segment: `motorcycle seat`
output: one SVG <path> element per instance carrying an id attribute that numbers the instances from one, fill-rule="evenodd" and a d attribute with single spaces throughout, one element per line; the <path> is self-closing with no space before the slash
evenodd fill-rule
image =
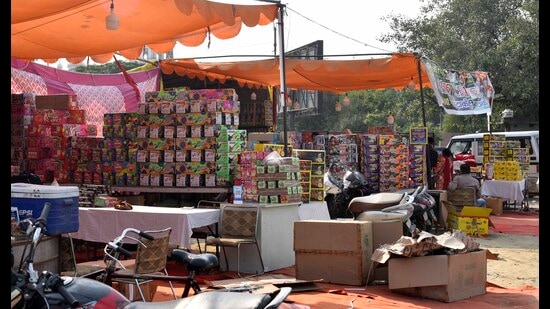
<path id="1" fill-rule="evenodd" d="M 182 249 L 176 249 L 178 248 L 172 250 L 171 257 L 175 259 L 177 263 L 178 262 L 186 266 L 189 272 L 206 272 L 209 270 L 218 266 L 218 259 L 215 255 L 210 253 L 194 254 Z"/>
<path id="2" fill-rule="evenodd" d="M 404 197 L 405 193 L 386 192 L 377 193 L 366 196 L 362 196 L 353 198 L 350 202 L 348 208 L 349 211 L 354 214 L 359 214 L 365 211 L 372 210 L 380 210 L 387 207 L 399 204 Z"/>

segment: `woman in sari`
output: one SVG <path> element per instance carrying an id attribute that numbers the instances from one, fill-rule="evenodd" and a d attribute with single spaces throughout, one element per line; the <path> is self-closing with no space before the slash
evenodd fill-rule
<path id="1" fill-rule="evenodd" d="M 453 155 L 449 148 L 444 148 L 442 153 L 439 157 L 437 165 L 435 169 L 435 172 L 437 175 L 436 190 L 447 190 L 448 185 L 452 181 L 453 165 L 452 159 Z"/>

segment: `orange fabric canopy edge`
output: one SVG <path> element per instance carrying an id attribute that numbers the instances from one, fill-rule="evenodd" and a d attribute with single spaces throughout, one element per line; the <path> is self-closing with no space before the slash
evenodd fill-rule
<path id="1" fill-rule="evenodd" d="M 119 28 L 115 30 L 106 30 L 106 18 L 110 12 L 111 0 L 58 0 L 54 1 L 32 0 L 13 0 L 11 4 L 11 57 L 25 60 L 42 59 L 47 62 L 51 63 L 65 57 L 70 63 L 79 63 L 89 55 L 95 62 L 102 63 L 112 60 L 112 56 L 116 51 L 126 58 L 132 60 L 138 58 L 145 44 L 158 53 L 169 52 L 178 41 L 185 46 L 197 46 L 204 42 L 208 32 L 221 39 L 234 38 L 240 31 L 243 24 L 249 27 L 268 24 L 277 18 L 278 9 L 276 4 L 239 5 L 200 0 L 114 0 L 114 12 L 119 18 Z"/>
<path id="2" fill-rule="evenodd" d="M 363 60 L 327 60 L 285 59 L 285 79 L 286 87 L 291 89 L 314 90 L 341 93 L 353 90 L 376 90 L 392 88 L 397 89 L 402 89 L 408 85 L 412 79 L 415 84 L 415 88 L 420 90 L 420 79 L 418 73 L 418 63 L 419 59 L 415 53 L 396 53 L 388 57 Z M 189 59 L 169 59 L 160 61 L 160 69 L 165 74 L 176 74 L 193 78 L 208 79 L 212 81 L 217 80 L 223 83 L 228 79 L 236 80 L 242 86 L 246 85 L 250 88 L 270 87 L 280 87 L 280 75 L 279 58 L 274 59 L 233 62 L 199 62 Z M 422 87 L 432 87 L 424 66 L 421 61 Z"/>

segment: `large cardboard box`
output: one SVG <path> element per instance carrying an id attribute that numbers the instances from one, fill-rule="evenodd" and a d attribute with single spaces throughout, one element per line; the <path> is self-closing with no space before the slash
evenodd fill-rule
<path id="1" fill-rule="evenodd" d="M 373 247 L 373 251 L 385 244 L 393 244 L 403 236 L 403 223 L 400 221 L 387 221 L 385 222 L 372 222 Z M 368 281 L 369 283 L 375 280 L 384 281 L 388 282 L 388 267 L 387 263 L 384 264 L 374 263 L 373 268 L 370 273 Z"/>
<path id="2" fill-rule="evenodd" d="M 65 110 L 73 110 L 77 109 L 77 103 L 76 94 L 56 94 L 54 95 L 39 95 L 35 96 L 35 101 L 36 109 L 44 109 Z"/>
<path id="3" fill-rule="evenodd" d="M 494 215 L 501 215 L 503 212 L 503 206 L 504 200 L 500 198 L 496 197 L 485 197 L 485 199 L 487 203 L 487 208 L 493 209 L 492 210 L 491 214 Z"/>
<path id="4" fill-rule="evenodd" d="M 322 279 L 326 282 L 349 285 L 365 285 L 369 269 L 371 265 L 371 255 L 373 250 L 372 233 L 372 222 L 367 221 L 339 220 L 303 220 L 294 222 L 294 246 L 295 256 L 296 278 L 303 280 L 315 280 Z"/>
<path id="5" fill-rule="evenodd" d="M 139 291 L 135 285 L 135 284 L 119 281 L 113 282 L 115 289 L 116 289 L 127 298 L 131 301 L 142 301 L 151 302 L 153 299 L 157 289 L 158 285 L 158 281 L 153 281 L 146 283 L 140 285 L 145 298 L 145 300 L 142 300 Z"/>
<path id="6" fill-rule="evenodd" d="M 394 292 L 446 302 L 452 302 L 473 297 L 474 296 L 486 294 L 487 267 L 486 250 L 480 250 L 463 254 L 449 255 L 431 255 L 418 257 L 402 258 L 392 258 L 388 261 L 389 265 L 389 289 Z"/>
<path id="7" fill-rule="evenodd" d="M 449 230 L 457 229 L 465 232 L 471 236 L 488 236 L 489 232 L 489 226 L 494 226 L 488 217 L 493 209 L 473 206 L 456 207 L 452 205 L 446 204 L 446 209 L 448 210 L 447 225 Z"/>

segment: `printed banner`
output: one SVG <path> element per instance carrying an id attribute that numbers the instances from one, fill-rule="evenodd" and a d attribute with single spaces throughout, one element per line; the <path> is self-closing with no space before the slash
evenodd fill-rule
<path id="1" fill-rule="evenodd" d="M 422 59 L 427 72 L 439 105 L 444 108 L 445 112 L 449 114 L 464 115 L 484 114 L 491 115 L 492 103 L 494 92 L 488 73 L 479 71 L 471 72 L 462 72 L 440 68 L 435 62 L 425 59 Z"/>

